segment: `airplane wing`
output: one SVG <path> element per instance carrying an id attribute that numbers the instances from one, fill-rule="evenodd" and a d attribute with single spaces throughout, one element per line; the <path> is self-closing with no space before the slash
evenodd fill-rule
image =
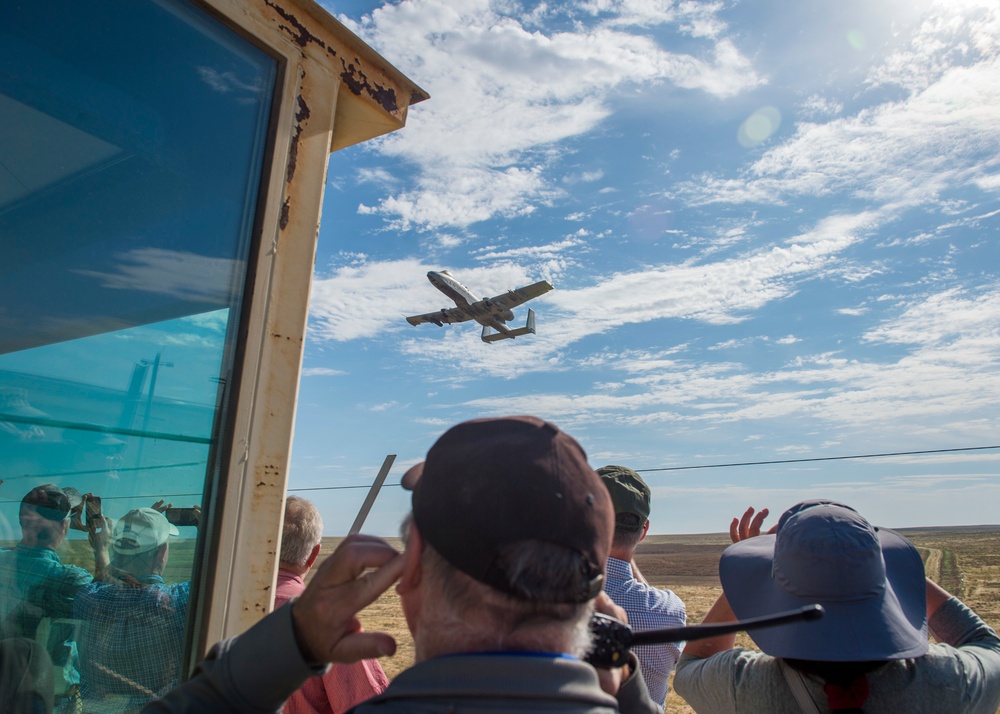
<path id="1" fill-rule="evenodd" d="M 450 324 L 464 322 L 473 319 L 472 315 L 459 308 L 443 309 L 433 312 L 415 316 L 406 317 L 407 322 L 415 326 L 424 323 L 432 323 L 440 326 L 444 324 Z"/>
<path id="2" fill-rule="evenodd" d="M 514 308 L 553 289 L 552 285 L 547 281 L 540 281 L 530 285 L 512 290 L 497 296 L 480 301 L 487 306 L 492 314 L 497 315 Z"/>

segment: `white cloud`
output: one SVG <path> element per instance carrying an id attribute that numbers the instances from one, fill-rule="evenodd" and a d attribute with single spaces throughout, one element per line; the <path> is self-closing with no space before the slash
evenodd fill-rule
<path id="1" fill-rule="evenodd" d="M 898 343 L 924 345 L 948 345 L 978 352 L 982 349 L 988 350 L 1000 343 L 1000 287 L 995 285 L 974 296 L 967 296 L 958 288 L 949 289 L 916 302 L 906 309 L 900 317 L 865 334 L 862 338 L 873 342 Z"/>
<path id="2" fill-rule="evenodd" d="M 708 351 L 727 350 L 736 349 L 748 346 L 758 339 L 765 339 L 767 338 L 751 337 L 735 339 L 727 340 L 708 347 Z"/>
<path id="3" fill-rule="evenodd" d="M 325 376 L 339 376 L 347 374 L 345 371 L 326 367 L 311 367 L 302 369 L 301 375 L 302 377 Z"/>
<path id="4" fill-rule="evenodd" d="M 118 262 L 113 267 L 116 272 L 110 273 L 81 269 L 73 271 L 100 279 L 103 286 L 108 288 L 162 294 L 181 299 L 213 302 L 222 305 L 228 304 L 232 275 L 242 269 L 242 261 L 206 256 L 188 252 L 149 247 L 139 248 L 116 255 Z"/>
<path id="5" fill-rule="evenodd" d="M 546 148 L 592 131 L 612 112 L 608 97 L 626 87 L 651 87 L 663 82 L 721 97 L 733 96 L 765 81 L 729 39 L 719 36 L 725 27 L 712 19 L 720 6 L 685 3 L 656 8 L 644 3 L 610 3 L 589 9 L 593 17 L 556 32 L 533 31 L 505 6 L 482 0 L 414 0 L 379 8 L 358 22 L 342 16 L 341 20 L 375 47 L 390 48 L 394 64 L 418 79 L 433 98 L 410 112 L 406 130 L 384 137 L 373 144 L 383 155 L 404 159 L 420 169 L 413 186 L 360 209 L 366 213 L 384 215 L 393 229 L 432 229 L 444 226 L 465 226 L 497 216 L 521 216 L 561 195 L 546 174 Z M 700 54 L 681 54 L 661 46 L 644 31 L 629 32 L 626 27 L 674 23 L 679 31 L 699 38 Z M 585 180 L 596 180 L 600 174 L 592 169 Z"/>
<path id="6" fill-rule="evenodd" d="M 189 323 L 197 327 L 220 335 L 224 334 L 228 325 L 229 313 L 227 309 L 219 310 L 187 316 L 180 320 Z"/>
<path id="7" fill-rule="evenodd" d="M 221 71 L 211 67 L 200 66 L 195 69 L 202 80 L 215 91 L 224 94 L 232 92 L 243 93 L 257 93 L 260 88 L 257 82 L 244 82 L 236 73 L 229 71 Z"/>
<path id="8" fill-rule="evenodd" d="M 368 406 L 368 409 L 373 412 L 381 412 L 386 411 L 392 409 L 396 409 L 400 406 L 398 402 L 394 400 L 382 403 Z"/>
<path id="9" fill-rule="evenodd" d="M 856 215 L 830 216 L 811 230 L 789 239 L 785 245 L 765 248 L 713 263 L 668 265 L 640 272 L 616 275 L 595 286 L 554 294 L 552 300 L 587 325 L 582 331 L 591 334 L 625 323 L 646 322 L 653 319 L 672 318 L 696 319 L 713 324 L 741 322 L 745 315 L 771 301 L 785 297 L 795 292 L 795 277 L 809 275 L 820 270 L 841 251 L 874 229 L 880 219 L 874 214 L 863 213 Z"/>
<path id="10" fill-rule="evenodd" d="M 459 278 L 479 295 L 493 294 L 542 278 L 552 279 L 556 290 L 531 303 L 538 314 L 538 333 L 530 338 L 484 345 L 477 339 L 479 325 L 460 324 L 441 329 L 444 336 L 432 340 L 426 335 L 401 335 L 397 347 L 409 360 L 429 365 L 459 359 L 463 365 L 462 379 L 471 379 L 485 374 L 510 378 L 532 372 L 566 370 L 562 354 L 574 342 L 630 324 L 667 319 L 693 320 L 715 325 L 738 323 L 766 304 L 794 295 L 798 282 L 823 271 L 837 256 L 879 225 L 880 216 L 864 213 L 856 215 L 831 216 L 810 230 L 789 238 L 785 245 L 765 248 L 716 262 L 658 266 L 641 271 L 617 274 L 592 286 L 575 289 L 563 288 L 556 278 L 568 265 L 558 254 L 575 246 L 575 238 L 527 249 L 491 250 L 484 267 L 463 269 Z M 334 341 L 374 337 L 382 331 L 412 330 L 401 317 L 450 306 L 450 301 L 439 295 L 421 278 L 429 268 L 414 260 L 351 265 L 314 281 L 311 309 L 311 336 Z M 522 266 L 536 260 L 532 274 Z M 523 308 L 515 319 L 524 320 Z"/>
<path id="11" fill-rule="evenodd" d="M 896 85 L 911 91 L 920 91 L 941 80 L 954 65 L 996 56 L 1000 49 L 1000 14 L 995 4 L 985 0 L 962 2 L 958 0 L 939 0 L 933 10 L 925 15 L 908 46 L 889 55 L 884 62 L 872 68 L 866 81 L 873 86 Z"/>
<path id="12" fill-rule="evenodd" d="M 601 180 L 604 176 L 604 170 L 595 170 L 593 171 L 586 171 L 576 174 L 567 175 L 563 179 L 564 184 L 586 183 L 590 183 Z"/>
<path id="13" fill-rule="evenodd" d="M 754 372 L 737 362 L 709 363 L 680 354 L 626 353 L 606 365 L 629 375 L 623 388 L 586 394 L 539 393 L 503 398 L 503 410 L 541 413 L 569 424 L 610 423 L 640 425 L 697 423 L 701 431 L 713 424 L 763 422 L 795 418 L 801 425 L 809 421 L 829 437 L 844 435 L 847 442 L 867 443 L 888 437 L 898 444 L 902 428 L 906 439 L 925 447 L 929 444 L 963 446 L 995 442 L 995 397 L 1000 387 L 1000 286 L 994 286 L 977 297 L 965 297 L 950 290 L 928 296 L 869 332 L 869 341 L 919 343 L 894 359 L 881 360 L 825 354 L 814 355 L 772 372 Z M 489 399 L 472 399 L 462 405 L 474 411 L 491 408 Z M 925 335 L 915 328 L 924 321 L 930 326 Z M 952 323 L 947 318 L 962 315 Z"/>
<path id="14" fill-rule="evenodd" d="M 810 96 L 799 105 L 798 109 L 800 115 L 808 119 L 813 119 L 839 115 L 844 109 L 843 104 L 837 101 L 815 94 Z"/>
<path id="15" fill-rule="evenodd" d="M 828 196 L 839 193 L 884 204 L 914 206 L 937 200 L 948 189 L 969 185 L 993 187 L 998 168 L 994 148 L 1000 140 L 1000 24 L 1000 11 L 959 13 L 943 5 L 938 16 L 929 18 L 908 49 L 890 58 L 870 79 L 874 87 L 892 82 L 906 87 L 906 98 L 879 104 L 824 123 L 799 123 L 793 136 L 767 151 L 737 178 L 707 176 L 681 185 L 678 195 L 697 203 L 782 203 L 798 196 Z M 977 50 L 961 52 L 961 44 L 946 41 L 963 32 L 977 39 Z M 937 50 L 954 47 L 943 58 Z M 910 70 L 919 81 L 908 79 Z M 817 104 L 811 97 L 807 105 Z"/>

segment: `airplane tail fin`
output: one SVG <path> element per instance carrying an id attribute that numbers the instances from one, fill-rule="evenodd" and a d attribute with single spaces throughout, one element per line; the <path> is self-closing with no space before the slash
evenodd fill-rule
<path id="1" fill-rule="evenodd" d="M 492 327 L 486 326 L 483 327 L 481 338 L 483 342 L 490 343 L 505 339 L 536 333 L 536 329 L 535 314 L 534 310 L 529 308 L 527 319 L 525 326 L 510 330 L 507 334 L 495 332 Z"/>

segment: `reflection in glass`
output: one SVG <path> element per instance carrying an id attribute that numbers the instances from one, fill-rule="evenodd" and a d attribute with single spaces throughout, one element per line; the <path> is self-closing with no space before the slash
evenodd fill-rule
<path id="1" fill-rule="evenodd" d="M 56 711 L 132 712 L 174 684 L 181 673 L 201 505 L 211 475 L 232 363 L 276 70 L 275 60 L 184 1 L 107 0 L 99 13 L 89 6 L 35 0 L 7 13 L 0 29 L 0 123 L 15 141 L 0 141 L 0 239 L 6 254 L 0 265 L 0 605 L 0 636 L 41 648 L 53 673 L 50 692 Z"/>

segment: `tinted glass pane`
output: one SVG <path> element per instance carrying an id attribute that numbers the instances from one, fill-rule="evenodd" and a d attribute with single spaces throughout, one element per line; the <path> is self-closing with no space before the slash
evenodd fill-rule
<path id="1" fill-rule="evenodd" d="M 226 383 L 230 374 L 276 69 L 274 60 L 216 21 L 182 2 L 105 1 L 90 3 L 24 2 L 7 9 L 0 30 L 0 233 L 5 256 L 0 273 L 0 541 L 0 611 L 4 635 L 39 641 L 54 667 L 57 704 L 73 709 L 81 700 L 86 711 L 129 711 L 173 685 L 181 667 L 200 506 L 213 468 Z M 101 543 L 106 543 L 110 565 L 105 569 Z M 185 510 L 156 512 L 168 503 Z"/>

